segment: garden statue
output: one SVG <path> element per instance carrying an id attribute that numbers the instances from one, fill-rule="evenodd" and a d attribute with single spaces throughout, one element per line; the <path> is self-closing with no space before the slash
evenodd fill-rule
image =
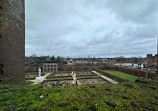
<path id="1" fill-rule="evenodd" d="M 36 80 L 41 82 L 44 81 L 44 77 L 42 76 L 41 75 L 41 71 L 40 66 L 38 70 L 39 77 L 36 77 Z"/>
<path id="2" fill-rule="evenodd" d="M 39 73 L 39 77 L 41 77 L 41 70 L 39 66 L 38 73 Z"/>

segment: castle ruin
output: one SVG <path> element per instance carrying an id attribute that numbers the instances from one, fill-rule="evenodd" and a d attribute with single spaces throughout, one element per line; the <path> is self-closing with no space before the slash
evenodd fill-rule
<path id="1" fill-rule="evenodd" d="M 158 57 L 157 53 L 154 57 L 152 54 L 147 54 L 147 67 L 155 67 L 156 69 L 157 63 L 157 55 Z"/>
<path id="2" fill-rule="evenodd" d="M 23 0 L 0 0 L 0 83 L 9 84 L 15 84 L 20 85 L 25 84 L 25 75 L 24 71 L 25 55 L 25 1 Z"/>

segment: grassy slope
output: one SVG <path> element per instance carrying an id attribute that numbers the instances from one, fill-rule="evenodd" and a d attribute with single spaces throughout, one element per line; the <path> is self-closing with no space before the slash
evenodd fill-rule
<path id="1" fill-rule="evenodd" d="M 122 72 L 118 71 L 108 70 L 103 70 L 106 72 L 110 74 L 112 74 L 122 78 L 127 79 L 134 82 L 137 78 L 138 80 L 138 77 L 133 75 Z"/>
<path id="2" fill-rule="evenodd" d="M 28 111 L 36 110 L 41 111 L 45 110 L 60 111 L 84 110 L 85 111 L 101 111 L 114 110 L 119 111 L 126 110 L 133 111 L 131 110 L 137 111 L 142 110 L 147 111 L 145 110 L 153 109 L 158 110 L 158 85 L 152 84 L 156 89 L 148 87 L 142 87 L 142 84 L 134 83 L 124 83 L 116 85 L 110 84 L 106 83 L 108 84 L 89 86 L 91 85 L 75 86 L 58 86 L 47 88 L 43 88 L 39 85 L 35 85 L 31 86 L 32 85 L 24 86 L 16 86 L 0 85 L 0 111 L 10 110 L 11 111 L 17 111 L 21 110 Z M 44 96 L 41 100 L 40 97 L 42 95 Z"/>

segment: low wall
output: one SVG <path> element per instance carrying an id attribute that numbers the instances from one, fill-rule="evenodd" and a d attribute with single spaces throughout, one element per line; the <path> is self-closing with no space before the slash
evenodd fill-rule
<path id="1" fill-rule="evenodd" d="M 31 72 L 38 72 L 38 68 L 40 67 L 25 67 L 25 71 L 26 73 Z"/>
<path id="2" fill-rule="evenodd" d="M 104 66 L 102 65 L 100 66 L 59 66 L 59 71 L 75 71 L 84 70 L 88 70 L 97 69 L 95 68 L 103 70 L 104 68 Z"/>

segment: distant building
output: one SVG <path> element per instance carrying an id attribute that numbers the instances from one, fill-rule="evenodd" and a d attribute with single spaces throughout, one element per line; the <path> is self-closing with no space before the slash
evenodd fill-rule
<path id="1" fill-rule="evenodd" d="M 102 58 L 73 58 L 69 60 L 68 63 L 68 64 L 77 63 L 82 63 L 87 64 L 85 63 L 92 64 L 101 64 L 106 63 L 106 59 Z"/>
<path id="2" fill-rule="evenodd" d="M 73 59 L 71 59 L 67 61 L 68 64 L 72 64 L 73 63 Z"/>
<path id="3" fill-rule="evenodd" d="M 107 65 L 115 65 L 116 60 L 112 59 L 108 59 L 107 61 Z"/>
<path id="4" fill-rule="evenodd" d="M 134 63 L 130 62 L 115 62 L 115 65 L 124 66 L 133 66 Z"/>
<path id="5" fill-rule="evenodd" d="M 115 62 L 115 65 L 120 66 L 130 67 L 135 68 L 139 68 L 144 69 L 145 68 L 145 64 L 141 63 L 143 64 L 139 63 L 127 62 Z"/>
<path id="6" fill-rule="evenodd" d="M 157 53 L 154 57 L 152 54 L 147 54 L 147 67 L 156 67 L 157 65 Z"/>
<path id="7" fill-rule="evenodd" d="M 58 72 L 58 64 L 56 63 L 43 63 L 43 72 Z"/>

